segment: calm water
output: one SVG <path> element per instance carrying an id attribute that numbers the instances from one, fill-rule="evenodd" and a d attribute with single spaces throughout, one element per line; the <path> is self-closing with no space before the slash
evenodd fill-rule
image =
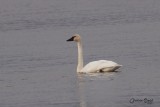
<path id="1" fill-rule="evenodd" d="M 66 0 L 1 0 L 0 3 L 0 107 L 159 107 L 160 105 L 160 33 L 160 0 Z M 68 43 L 65 41 L 75 33 L 79 33 L 83 39 L 84 53 L 85 63 L 96 60 L 102 59 L 106 59 L 115 61 L 124 66 L 116 73 L 97 74 L 87 75 L 79 75 L 76 73 L 77 55 L 77 48 L 75 43 Z"/>

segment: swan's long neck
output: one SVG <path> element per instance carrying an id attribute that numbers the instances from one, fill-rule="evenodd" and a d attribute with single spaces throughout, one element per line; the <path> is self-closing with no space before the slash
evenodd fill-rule
<path id="1" fill-rule="evenodd" d="M 80 40 L 78 43 L 77 41 L 78 49 L 78 59 L 77 72 L 80 72 L 83 67 L 83 55 L 82 42 Z"/>

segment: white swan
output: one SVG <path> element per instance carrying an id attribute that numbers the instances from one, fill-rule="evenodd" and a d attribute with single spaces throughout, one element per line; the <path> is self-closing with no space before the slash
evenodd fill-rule
<path id="1" fill-rule="evenodd" d="M 123 65 L 120 65 L 112 61 L 105 60 L 101 60 L 95 61 L 89 63 L 85 66 L 83 68 L 83 52 L 81 38 L 79 34 L 74 34 L 73 37 L 72 37 L 66 41 L 73 41 L 77 42 L 78 50 L 78 59 L 77 72 L 80 73 L 89 73 L 104 72 L 112 72 L 121 67 Z"/>

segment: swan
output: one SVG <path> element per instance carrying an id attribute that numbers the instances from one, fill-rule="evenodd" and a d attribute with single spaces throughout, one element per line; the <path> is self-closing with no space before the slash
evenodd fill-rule
<path id="1" fill-rule="evenodd" d="M 81 36 L 78 34 L 74 34 L 70 39 L 66 40 L 67 42 L 71 41 L 75 41 L 77 43 L 78 49 L 78 59 L 77 72 L 80 73 L 90 73 L 105 72 L 112 72 L 116 70 L 122 66 L 123 65 L 120 65 L 112 61 L 106 60 L 102 60 L 94 61 L 89 63 L 85 66 L 83 68 L 83 52 L 82 45 Z"/>

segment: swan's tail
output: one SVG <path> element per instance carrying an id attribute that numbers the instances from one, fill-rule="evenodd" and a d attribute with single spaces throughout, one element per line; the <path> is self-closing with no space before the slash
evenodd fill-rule
<path id="1" fill-rule="evenodd" d="M 118 65 L 118 67 L 122 67 L 124 65 Z"/>
<path id="2" fill-rule="evenodd" d="M 117 69 L 123 66 L 124 65 L 117 65 L 116 68 Z"/>

